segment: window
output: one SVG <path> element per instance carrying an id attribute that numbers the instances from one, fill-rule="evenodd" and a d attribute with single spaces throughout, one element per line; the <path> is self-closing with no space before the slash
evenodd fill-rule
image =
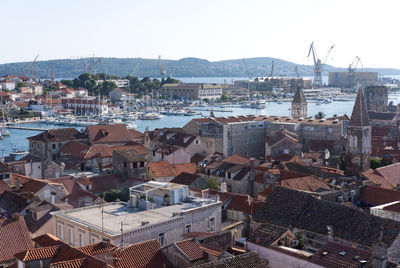
<path id="1" fill-rule="evenodd" d="M 124 161 L 123 164 L 124 168 L 127 168 L 127 162 Z"/>
<path id="2" fill-rule="evenodd" d="M 195 140 L 195 144 L 199 145 L 197 144 L 199 144 L 199 140 Z"/>
<path id="3" fill-rule="evenodd" d="M 248 139 L 245 139 L 245 142 L 243 143 L 248 144 Z"/>
<path id="4" fill-rule="evenodd" d="M 79 246 L 84 246 L 84 237 L 82 233 L 79 233 Z"/>
<path id="5" fill-rule="evenodd" d="M 68 229 L 69 244 L 72 245 L 73 245 L 73 234 L 72 229 Z"/>
<path id="6" fill-rule="evenodd" d="M 162 245 L 164 244 L 164 233 L 160 233 L 158 236 L 158 240 L 161 246 Z"/>
<path id="7" fill-rule="evenodd" d="M 63 228 L 62 224 L 59 223 L 57 226 L 57 236 L 62 240 L 64 239 L 63 234 Z"/>
<path id="8" fill-rule="evenodd" d="M 55 149 L 56 149 L 56 144 L 52 144 L 52 148 Z"/>
<path id="9" fill-rule="evenodd" d="M 210 232 L 214 232 L 215 230 L 215 218 L 213 217 L 211 218 L 209 218 L 209 230 Z"/>
<path id="10" fill-rule="evenodd" d="M 140 167 L 145 167 L 145 163 L 144 162 L 140 162 Z"/>
<path id="11" fill-rule="evenodd" d="M 191 231 L 191 224 L 187 224 L 186 226 L 185 224 L 185 234 L 192 232 Z"/>

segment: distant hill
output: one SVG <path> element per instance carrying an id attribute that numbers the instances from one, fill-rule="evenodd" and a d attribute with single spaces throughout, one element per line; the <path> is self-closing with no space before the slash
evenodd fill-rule
<path id="1" fill-rule="evenodd" d="M 161 60 L 167 72 L 166 75 L 176 77 L 246 77 L 248 76 L 244 62 L 245 60 L 250 77 L 267 76 L 271 70 L 272 59 L 274 62 L 274 76 L 295 76 L 295 67 L 296 65 L 301 76 L 313 76 L 313 66 L 309 65 L 300 65 L 280 59 L 267 57 L 252 58 L 228 60 L 211 62 L 207 60 L 196 58 L 185 58 L 178 60 Z M 129 58 L 101 58 L 101 62 L 95 66 L 96 72 L 101 72 L 114 75 L 123 76 L 130 75 L 140 61 L 140 63 L 134 74 L 134 76 L 144 77 L 160 77 L 160 67 L 157 59 Z M 38 73 L 37 77 L 50 77 L 51 70 L 51 66 L 53 66 L 56 78 L 73 78 L 85 72 L 84 59 L 61 59 L 59 60 L 37 61 L 37 67 Z M 0 75 L 10 74 L 23 75 L 24 71 L 28 69 L 30 62 L 16 63 L 0 64 Z M 400 69 L 370 69 L 364 69 L 364 71 L 375 71 L 385 75 L 400 75 Z M 346 69 L 325 65 L 325 75 L 330 71 L 344 71 Z M 87 58 L 86 61 L 91 61 Z"/>

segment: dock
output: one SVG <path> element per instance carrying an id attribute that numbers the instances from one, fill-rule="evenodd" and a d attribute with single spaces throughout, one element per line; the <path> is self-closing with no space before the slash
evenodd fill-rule
<path id="1" fill-rule="evenodd" d="M 6 128 L 11 129 L 27 130 L 38 131 L 48 131 L 48 129 L 41 128 L 29 127 L 19 126 L 15 126 L 7 125 Z"/>
<path id="2" fill-rule="evenodd" d="M 202 108 L 201 108 L 191 108 L 192 110 L 197 111 L 206 111 L 221 112 L 233 112 L 233 110 L 219 109 Z"/>

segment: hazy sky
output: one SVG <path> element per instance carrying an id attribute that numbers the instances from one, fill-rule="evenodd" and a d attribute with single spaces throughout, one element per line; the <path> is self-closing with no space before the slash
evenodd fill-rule
<path id="1" fill-rule="evenodd" d="M 302 64 L 312 64 L 311 59 L 306 58 L 310 44 L 314 40 L 320 58 L 324 58 L 331 44 L 335 44 L 336 48 L 327 64 L 345 67 L 357 56 L 361 57 L 364 67 L 385 67 L 400 68 L 399 0 L 383 0 L 377 1 L 359 0 L 278 0 L 274 1 L 238 0 L 140 0 L 33 0 L 0 0 L 0 22 L 2 33 L 0 40 L 0 63 L 32 60 L 38 53 L 41 60 L 89 56 L 93 54 L 103 57 L 132 57 L 157 58 L 159 54 L 165 59 L 178 59 L 186 57 L 198 57 L 213 61 L 246 57 L 275 57 Z"/>

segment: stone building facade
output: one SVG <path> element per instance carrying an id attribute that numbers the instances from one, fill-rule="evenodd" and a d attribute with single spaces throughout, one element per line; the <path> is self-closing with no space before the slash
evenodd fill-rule
<path id="1" fill-rule="evenodd" d="M 362 171 L 369 169 L 369 165 L 371 150 L 371 127 L 369 123 L 368 113 L 364 99 L 363 92 L 362 88 L 359 88 L 356 100 L 353 109 L 349 126 L 347 132 L 347 144 L 345 160 L 345 174 L 349 176 L 357 176 Z"/>
<path id="2" fill-rule="evenodd" d="M 369 86 L 364 89 L 364 96 L 367 109 L 370 110 L 378 112 L 387 112 L 388 110 L 388 97 L 389 89 L 385 86 Z"/>
<path id="3" fill-rule="evenodd" d="M 307 103 L 303 92 L 301 88 L 298 88 L 294 96 L 291 106 L 291 113 L 292 117 L 306 117 L 307 115 Z"/>

